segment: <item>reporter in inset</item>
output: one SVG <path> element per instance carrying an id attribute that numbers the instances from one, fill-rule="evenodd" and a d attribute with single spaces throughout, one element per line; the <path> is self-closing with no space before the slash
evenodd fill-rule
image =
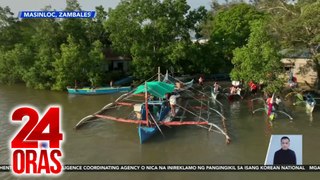
<path id="1" fill-rule="evenodd" d="M 296 165 L 296 156 L 294 151 L 290 149 L 289 150 L 290 144 L 290 140 L 287 136 L 283 136 L 280 141 L 281 141 L 281 149 L 275 152 L 274 157 L 273 164 L 276 165 L 284 165 L 282 164 L 289 165 Z"/>

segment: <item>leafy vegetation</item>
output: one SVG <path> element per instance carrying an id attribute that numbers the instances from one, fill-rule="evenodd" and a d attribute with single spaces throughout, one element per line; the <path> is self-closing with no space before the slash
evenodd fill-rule
<path id="1" fill-rule="evenodd" d="M 162 69 L 172 69 L 179 74 L 212 73 L 230 73 L 233 79 L 248 81 L 264 82 L 267 86 L 266 91 L 278 91 L 283 84 L 283 80 L 277 78 L 281 71 L 280 57 L 278 53 L 281 49 L 308 49 L 320 80 L 320 0 L 301 0 L 297 1 L 283 0 L 252 0 L 248 4 L 240 0 L 222 4 L 215 0 L 212 1 L 212 9 L 208 11 L 203 6 L 192 10 L 185 0 L 122 0 L 116 8 L 105 11 L 102 6 L 96 7 L 97 16 L 93 19 L 24 19 L 20 20 L 14 16 L 9 7 L 0 7 L 0 83 L 9 84 L 23 82 L 29 87 L 40 89 L 62 90 L 76 82 L 96 86 L 108 84 L 112 73 L 106 71 L 107 63 L 104 50 L 109 49 L 132 59 L 132 70 L 134 76 L 142 80 L 154 74 L 159 65 Z M 68 0 L 66 10 L 81 10 L 80 5 L 76 0 Z M 200 40 L 208 40 L 208 43 L 200 43 Z M 51 10 L 50 5 L 43 10 Z"/>

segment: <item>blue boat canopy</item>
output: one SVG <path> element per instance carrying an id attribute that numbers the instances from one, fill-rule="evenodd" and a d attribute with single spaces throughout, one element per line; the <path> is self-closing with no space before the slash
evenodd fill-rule
<path id="1" fill-rule="evenodd" d="M 174 90 L 174 86 L 173 84 L 169 84 L 164 82 L 154 81 L 150 81 L 152 82 L 147 82 L 147 92 L 156 97 L 163 98 L 164 98 L 167 93 L 172 93 Z M 146 92 L 145 91 L 145 84 L 138 86 L 134 94 L 138 94 Z"/>

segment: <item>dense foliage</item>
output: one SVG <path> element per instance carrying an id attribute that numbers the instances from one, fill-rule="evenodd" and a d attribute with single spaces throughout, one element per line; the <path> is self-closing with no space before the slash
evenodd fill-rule
<path id="1" fill-rule="evenodd" d="M 69 85 L 74 85 L 74 81 L 89 85 L 99 85 L 109 83 L 103 80 L 107 78 L 106 73 L 103 68 L 107 62 L 106 61 L 103 54 L 103 49 L 110 46 L 107 33 L 103 26 L 107 14 L 101 6 L 96 8 L 97 15 L 93 20 L 77 19 L 66 19 L 62 20 L 50 19 L 27 19 L 19 20 L 13 16 L 8 7 L 0 8 L 0 82 L 8 84 L 23 82 L 29 87 L 40 89 L 46 89 L 63 90 Z M 74 0 L 68 0 L 66 10 L 80 10 L 79 4 Z M 48 6 L 44 10 L 49 10 L 52 8 Z"/>
<path id="2" fill-rule="evenodd" d="M 208 11 L 203 6 L 192 10 L 185 0 L 122 0 L 117 7 L 106 12 L 102 6 L 96 7 L 97 16 L 93 19 L 19 19 L 15 17 L 8 7 L 0 7 L 0 83 L 8 84 L 22 82 L 29 87 L 40 89 L 47 89 L 62 90 L 76 82 L 94 86 L 105 85 L 112 78 L 106 68 L 108 64 L 105 55 L 105 50 L 109 49 L 132 59 L 132 72 L 138 79 L 144 79 L 154 74 L 159 65 L 163 70 L 172 69 L 179 74 L 212 73 L 231 73 L 232 78 L 238 80 L 263 82 L 267 84 L 266 91 L 275 91 L 282 87 L 283 81 L 277 77 L 281 72 L 281 67 L 279 51 L 283 49 L 307 49 L 315 65 L 314 67 L 320 79 L 320 0 L 252 0 L 245 4 L 242 0 L 221 4 L 216 0 L 212 0 L 212 9 Z M 81 10 L 80 5 L 76 0 L 68 0 L 66 10 Z M 208 43 L 199 43 L 199 40 L 208 40 Z M 49 5 L 45 10 L 51 10 Z"/>

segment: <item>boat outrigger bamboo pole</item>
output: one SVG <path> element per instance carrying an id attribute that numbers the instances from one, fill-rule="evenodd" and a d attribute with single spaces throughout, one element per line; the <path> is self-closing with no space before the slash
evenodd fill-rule
<path id="1" fill-rule="evenodd" d="M 209 124 L 209 125 L 214 127 L 220 131 L 226 138 L 226 143 L 229 144 L 231 140 L 231 139 L 227 133 L 228 132 L 226 132 L 220 128 L 220 127 L 213 123 L 209 123 L 208 120 L 205 119 L 201 117 L 198 118 L 205 122 Z M 198 116 L 198 115 L 191 111 L 183 107 L 178 104 L 175 105 L 179 107 L 182 109 L 183 109 L 188 112 L 196 116 Z"/>
<path id="2" fill-rule="evenodd" d="M 147 82 L 145 82 L 145 103 L 146 117 L 146 122 L 147 126 L 149 126 L 149 122 L 148 118 L 149 114 L 148 105 L 148 97 L 147 88 L 148 90 L 147 86 Z"/>
<path id="3" fill-rule="evenodd" d="M 151 113 L 150 116 L 156 126 L 161 134 L 162 134 L 163 137 L 165 137 L 162 131 L 157 122 Z"/>
<path id="4" fill-rule="evenodd" d="M 158 81 L 160 82 L 161 81 L 161 77 L 160 66 L 158 68 Z"/>

